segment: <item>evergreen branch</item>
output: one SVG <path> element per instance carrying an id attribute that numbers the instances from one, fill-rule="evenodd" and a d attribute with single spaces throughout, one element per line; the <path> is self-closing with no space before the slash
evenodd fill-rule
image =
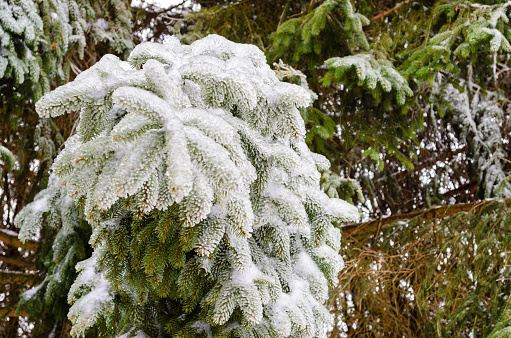
<path id="1" fill-rule="evenodd" d="M 396 71 L 391 62 L 385 59 L 377 59 L 372 53 L 364 52 L 359 54 L 342 57 L 334 57 L 324 61 L 329 70 L 321 81 L 327 87 L 333 82 L 337 84 L 343 83 L 347 88 L 360 87 L 371 93 L 378 103 L 382 101 L 384 93 L 390 93 L 395 97 L 397 104 L 402 106 L 406 103 L 406 99 L 413 96 L 413 92 L 410 88 L 407 81 L 400 73 Z"/>
<path id="2" fill-rule="evenodd" d="M 349 52 L 369 50 L 369 44 L 362 27 L 370 23 L 369 19 L 355 11 L 350 0 L 328 0 L 306 14 L 296 13 L 287 17 L 285 21 L 280 24 L 275 32 L 271 34 L 272 42 L 268 56 L 269 60 L 277 60 L 281 58 L 289 62 L 290 59 L 299 64 L 306 54 L 309 62 L 318 63 L 322 60 L 322 46 L 325 40 L 331 38 L 330 32 L 336 32 L 333 43 L 340 46 L 345 46 Z"/>
<path id="3" fill-rule="evenodd" d="M 23 242 L 19 240 L 17 235 L 14 235 L 14 232 L 3 229 L 0 229 L 0 239 L 4 244 L 20 248 L 34 251 L 38 246 L 38 242 L 31 240 L 27 240 Z"/>
<path id="4" fill-rule="evenodd" d="M 506 198 L 502 199 L 488 199 L 469 203 L 465 203 L 436 207 L 405 214 L 393 215 L 385 218 L 359 223 L 351 223 L 342 227 L 343 238 L 352 237 L 359 240 L 363 240 L 380 232 L 382 229 L 392 225 L 401 220 L 409 220 L 417 217 L 421 217 L 425 220 L 439 219 L 451 216 L 461 212 L 466 212 L 477 213 L 487 205 L 495 201 L 499 200 L 505 203 L 506 207 L 511 207 L 511 198 Z"/>
<path id="5" fill-rule="evenodd" d="M 14 156 L 11 151 L 5 147 L 1 145 L 0 146 L 0 164 L 4 164 L 8 169 L 8 170 L 12 170 L 15 166 L 16 160 Z"/>
<path id="6" fill-rule="evenodd" d="M 283 10 L 282 11 L 277 27 L 279 27 L 284 21 L 285 20 L 289 18 L 287 17 L 290 7 L 292 0 L 288 0 L 285 5 Z"/>

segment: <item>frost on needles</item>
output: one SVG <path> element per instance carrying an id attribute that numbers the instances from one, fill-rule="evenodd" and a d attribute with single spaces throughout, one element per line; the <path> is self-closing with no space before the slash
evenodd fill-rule
<path id="1" fill-rule="evenodd" d="M 311 93 L 302 87 L 280 81 L 267 64 L 264 54 L 255 46 L 236 44 L 214 34 L 186 46 L 171 38 L 166 44 L 144 43 L 134 49 L 126 63 L 109 54 L 74 81 L 44 96 L 35 106 L 42 117 L 52 117 L 73 111 L 81 112 L 77 133 L 69 139 L 53 165 L 53 171 L 69 196 L 84 209 L 84 215 L 93 228 L 90 244 L 94 247 L 93 256 L 77 264 L 79 274 L 68 295 L 73 335 L 80 335 L 92 328 L 102 336 L 241 337 L 322 337 L 330 319 L 325 303 L 329 285 L 335 284 L 343 263 L 339 254 L 340 232 L 332 222 L 358 219 L 357 209 L 343 200 L 328 197 L 319 187 L 320 171 L 328 168 L 329 162 L 322 156 L 310 152 L 304 142 L 305 127 L 299 111 L 311 104 Z"/>

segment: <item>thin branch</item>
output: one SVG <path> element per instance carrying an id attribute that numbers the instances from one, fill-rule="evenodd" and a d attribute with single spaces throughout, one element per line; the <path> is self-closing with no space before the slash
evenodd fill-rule
<path id="1" fill-rule="evenodd" d="M 28 314 L 25 309 L 21 309 L 20 313 L 18 314 L 16 313 L 16 309 L 2 308 L 0 308 L 0 318 L 9 317 L 28 317 Z"/>
<path id="2" fill-rule="evenodd" d="M 82 73 L 82 70 L 77 66 L 70 60 L 69 59 L 69 63 L 71 68 L 75 74 L 76 75 L 78 75 Z"/>
<path id="3" fill-rule="evenodd" d="M 354 223 L 348 224 L 342 227 L 342 233 L 344 238 L 351 237 L 359 240 L 367 238 L 375 234 L 380 228 L 380 230 L 392 225 L 395 222 L 401 220 L 406 220 L 421 216 L 424 220 L 428 220 L 442 218 L 453 215 L 460 212 L 478 212 L 485 206 L 494 201 L 498 201 L 499 200 L 505 203 L 507 207 L 511 207 L 511 198 L 505 198 L 503 199 L 488 199 L 476 202 L 459 204 L 436 207 L 411 213 L 395 215 L 384 218 L 380 220 L 376 220 L 360 223 Z"/>
<path id="4" fill-rule="evenodd" d="M 463 193 L 467 190 L 471 190 L 477 188 L 479 184 L 476 180 L 470 182 L 455 189 L 446 192 L 440 195 L 444 198 L 443 199 L 451 198 L 449 197 L 455 196 L 461 193 Z"/>
<path id="5" fill-rule="evenodd" d="M 377 21 L 387 16 L 391 15 L 394 11 L 398 11 L 404 5 L 410 2 L 410 0 L 406 0 L 398 4 L 394 7 L 388 10 L 373 17 L 373 21 Z"/>

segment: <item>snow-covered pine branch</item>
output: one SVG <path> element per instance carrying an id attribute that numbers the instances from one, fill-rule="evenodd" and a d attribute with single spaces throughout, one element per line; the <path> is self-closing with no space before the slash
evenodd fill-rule
<path id="1" fill-rule="evenodd" d="M 165 44 L 145 43 L 136 47 L 126 63 L 110 54 L 68 84 L 44 96 L 36 105 L 39 115 L 46 117 L 80 110 L 80 120 L 76 134 L 69 139 L 52 167 L 62 186 L 75 201 L 84 206 L 85 216 L 94 227 L 90 242 L 94 248 L 94 255 L 78 268 L 82 271 L 70 291 L 72 334 L 79 335 L 94 326 L 104 337 L 133 333 L 153 336 L 162 334 L 184 337 L 220 337 L 232 334 L 242 337 L 321 337 L 329 320 L 328 310 L 324 306 L 329 285 L 334 285 L 343 262 L 339 255 L 340 233 L 332 222 L 357 220 L 357 209 L 344 201 L 328 197 L 320 188 L 318 168 L 325 169 L 326 159 L 309 151 L 304 141 L 305 127 L 299 111 L 311 103 L 311 93 L 302 87 L 280 81 L 267 64 L 264 54 L 255 46 L 236 44 L 214 34 L 187 46 L 172 38 Z"/>

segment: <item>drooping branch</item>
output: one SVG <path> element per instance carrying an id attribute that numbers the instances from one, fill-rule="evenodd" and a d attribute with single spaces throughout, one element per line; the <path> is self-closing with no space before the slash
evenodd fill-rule
<path id="1" fill-rule="evenodd" d="M 468 190 L 476 190 L 479 184 L 479 182 L 478 182 L 474 178 L 474 180 L 455 189 L 446 192 L 441 195 L 444 199 L 451 198 L 449 197 L 455 196 Z"/>
<path id="2" fill-rule="evenodd" d="M 453 215 L 460 212 L 469 212 L 478 213 L 485 206 L 492 202 L 499 200 L 506 204 L 506 207 L 511 207 L 511 198 L 507 198 L 503 199 L 489 199 L 475 202 L 435 207 L 410 213 L 395 215 L 380 219 L 361 223 L 354 223 L 348 224 L 342 227 L 343 238 L 351 237 L 358 240 L 362 240 L 376 234 L 384 228 L 391 226 L 395 221 L 412 219 L 419 216 L 426 220 L 439 219 Z"/>
<path id="3" fill-rule="evenodd" d="M 18 239 L 17 234 L 16 236 L 14 232 L 3 229 L 0 229 L 0 241 L 4 242 L 7 245 L 9 245 L 24 249 L 30 250 L 34 250 L 37 248 L 38 244 L 36 241 L 30 240 L 25 241 L 24 243 Z"/>

